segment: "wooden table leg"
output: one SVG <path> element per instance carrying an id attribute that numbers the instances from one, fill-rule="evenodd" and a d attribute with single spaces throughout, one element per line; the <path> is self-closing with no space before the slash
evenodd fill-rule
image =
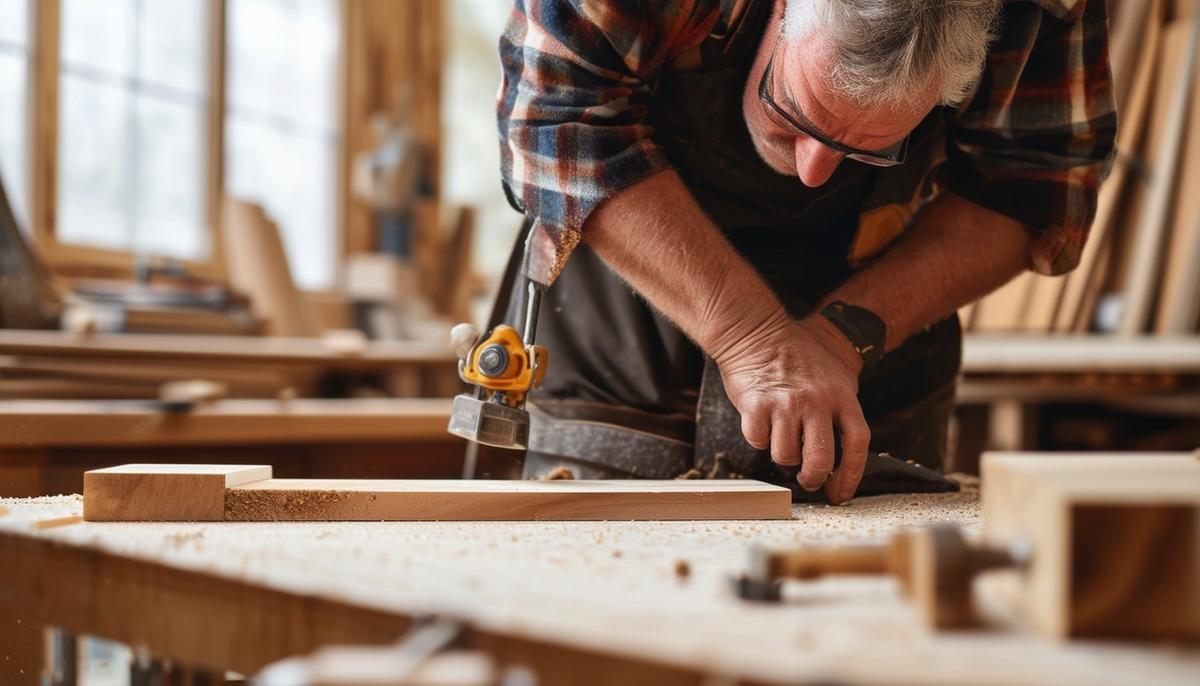
<path id="1" fill-rule="evenodd" d="M 37 614 L 34 608 L 4 602 L 0 607 L 0 684 L 19 686 L 39 684 L 43 662 L 44 644 L 43 626 L 36 620 Z"/>

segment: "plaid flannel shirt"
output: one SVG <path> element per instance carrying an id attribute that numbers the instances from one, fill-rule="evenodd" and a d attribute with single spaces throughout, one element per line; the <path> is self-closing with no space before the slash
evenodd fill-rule
<path id="1" fill-rule="evenodd" d="M 586 218 L 603 201 L 669 165 L 651 139 L 652 130 L 644 122 L 657 75 L 676 57 L 729 28 L 734 0 L 517 0 L 499 44 L 503 75 L 498 101 L 502 175 L 509 201 L 533 222 L 527 276 L 547 285 L 556 278 L 580 240 Z M 999 38 L 993 43 L 978 90 L 947 117 L 947 143 L 941 176 L 950 190 L 975 203 L 1020 221 L 1031 233 L 1029 268 L 1044 274 L 1062 274 L 1077 265 L 1095 212 L 1097 190 L 1111 163 L 1116 126 L 1108 63 L 1107 16 L 1103 0 L 1006 0 Z"/>

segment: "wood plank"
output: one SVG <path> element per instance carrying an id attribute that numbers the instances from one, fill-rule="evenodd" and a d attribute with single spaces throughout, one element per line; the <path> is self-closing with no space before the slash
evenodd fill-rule
<path id="1" fill-rule="evenodd" d="M 241 366 L 220 366 L 202 363 L 193 363 L 183 360 L 149 361 L 77 359 L 60 357 L 14 356 L 0 355 L 0 369 L 6 376 L 32 373 L 62 377 L 104 380 L 137 380 L 161 383 L 165 381 L 202 378 L 234 385 L 241 384 L 257 388 L 281 388 L 288 385 L 300 383 L 308 378 L 303 370 L 277 368 L 267 365 Z"/>
<path id="2" fill-rule="evenodd" d="M 226 198 L 222 210 L 222 234 L 226 251 L 227 268 L 230 284 L 234 290 L 249 296 L 256 316 L 266 322 L 268 333 L 273 336 L 310 337 L 317 333 L 308 318 L 298 289 L 292 276 L 281 234 L 277 226 L 266 214 L 260 205 L 233 198 Z"/>
<path id="3" fill-rule="evenodd" d="M 55 231 L 57 210 L 59 94 L 58 83 L 59 79 L 60 0 L 48 0 L 37 3 L 34 18 L 35 35 L 32 43 L 31 96 L 28 106 L 28 124 L 31 134 L 29 139 L 32 144 L 27 152 L 28 158 L 30 198 L 29 217 L 31 232 L 43 257 L 47 252 L 47 248 L 55 243 Z"/>
<path id="4" fill-rule="evenodd" d="M 967 374 L 994 373 L 1088 373 L 1108 372 L 1200 374 L 1200 341 L 1191 336 L 1122 338 L 1101 335 L 1066 337 L 1009 336 L 973 334 L 964 338 L 963 371 Z"/>
<path id="5" fill-rule="evenodd" d="M 1058 332 L 1084 332 L 1090 328 L 1094 309 L 1105 275 L 1105 268 L 1129 184 L 1132 167 L 1138 163 L 1138 148 L 1145 130 L 1162 32 L 1162 0 L 1151 0 L 1148 20 L 1136 69 L 1131 82 L 1127 108 L 1122 109 L 1116 144 L 1116 157 L 1112 171 L 1100 188 L 1095 219 L 1078 267 L 1068 275 L 1056 314 L 1054 330 Z"/>
<path id="6" fill-rule="evenodd" d="M 85 472 L 84 517 L 90 521 L 182 521 L 224 519 L 228 521 L 502 521 L 535 520 L 572 521 L 621 520 L 788 519 L 791 514 L 789 490 L 752 480 L 635 480 L 575 481 L 270 479 L 269 468 L 192 465 L 129 465 Z M 258 476 L 217 488 L 215 474 L 228 479 L 234 474 Z M 196 481 L 195 489 L 189 488 L 188 480 Z"/>
<path id="7" fill-rule="evenodd" d="M 1190 111 L 1180 162 L 1181 166 L 1173 215 L 1170 224 L 1171 235 L 1161 280 L 1161 288 L 1154 320 L 1154 331 L 1158 334 L 1184 334 L 1195 333 L 1200 322 L 1200 194 L 1194 190 L 1200 188 L 1200 71 L 1193 78 Z"/>
<path id="8" fill-rule="evenodd" d="M 1027 309 L 1037 275 L 1029 271 L 1017 276 L 1006 284 L 980 300 L 976 305 L 972 323 L 972 330 L 985 333 L 1014 332 L 1023 329 Z"/>
<path id="9" fill-rule="evenodd" d="M 791 515 L 789 490 L 751 480 L 564 480 L 560 481 L 364 480 L 277 479 L 230 489 L 225 495 L 226 521 L 548 521 L 786 519 Z"/>
<path id="10" fill-rule="evenodd" d="M 1162 126 L 1161 140 L 1155 144 L 1152 137 L 1153 170 L 1145 204 L 1137 217 L 1136 234 L 1129 260 L 1128 273 L 1123 300 L 1121 321 L 1118 330 L 1122 335 L 1131 336 L 1145 331 L 1149 323 L 1161 269 L 1167 226 L 1171 219 L 1171 199 L 1177 183 L 1177 172 L 1193 82 L 1200 43 L 1200 12 L 1191 22 L 1175 22 L 1165 30 L 1163 47 L 1162 70 L 1154 114 Z"/>
<path id="11" fill-rule="evenodd" d="M 1157 3 L 1144 0 L 1135 0 L 1115 3 L 1110 3 L 1110 62 L 1113 80 L 1114 100 L 1119 112 L 1124 113 L 1132 90 L 1133 78 L 1139 53 L 1144 47 L 1147 28 L 1148 24 L 1157 20 L 1161 10 L 1157 13 L 1151 13 Z"/>
<path id="12" fill-rule="evenodd" d="M 112 401 L 26 400 L 0 401 L 0 448 L 125 447 L 284 444 L 393 442 L 421 440 L 460 442 L 445 431 L 449 420 L 450 399 L 365 399 L 221 400 L 203 404 L 186 413 L 165 413 L 156 401 Z"/>
<path id="13" fill-rule="evenodd" d="M 82 337 L 64 332 L 24 330 L 0 330 L 0 354 L 16 354 L 86 358 L 116 358 L 136 360 L 161 360 L 168 359 L 225 363 L 268 364 L 330 367 L 342 369 L 387 369 L 397 366 L 431 366 L 454 365 L 457 360 L 449 346 L 405 341 L 367 342 L 360 351 L 346 352 L 335 348 L 317 338 L 301 338 L 151 334 L 93 334 Z"/>
<path id="14" fill-rule="evenodd" d="M 225 198 L 225 156 L 226 132 L 225 127 L 227 92 L 227 30 L 228 16 L 226 0 L 208 0 L 206 16 L 206 97 L 204 117 L 204 210 L 210 249 L 208 258 L 220 281 L 227 279 L 226 263 L 227 249 L 223 235 L 222 205 Z"/>
<path id="15" fill-rule="evenodd" d="M 1021 325 L 1021 330 L 1026 332 L 1043 334 L 1052 333 L 1054 324 L 1066 281 L 1065 276 L 1050 276 L 1034 274 L 1032 280 L 1023 318 Z"/>
<path id="16" fill-rule="evenodd" d="M 83 514 L 85 519 L 93 521 L 149 521 L 172 518 L 187 521 L 221 521 L 224 517 L 224 496 L 226 489 L 243 484 L 270 479 L 272 471 L 270 466 L 242 465 L 161 465 L 132 464 L 87 471 L 84 476 Z"/>

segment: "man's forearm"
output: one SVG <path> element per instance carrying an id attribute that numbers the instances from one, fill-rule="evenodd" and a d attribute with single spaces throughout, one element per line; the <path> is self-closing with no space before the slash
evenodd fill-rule
<path id="1" fill-rule="evenodd" d="M 1026 229 L 1016 221 L 948 193 L 931 202 L 895 246 L 874 264 L 860 271 L 825 298 L 825 302 L 841 300 L 867 309 L 877 314 L 887 325 L 887 350 L 893 349 L 914 333 L 1002 285 L 1025 269 L 1029 238 Z"/>
<path id="2" fill-rule="evenodd" d="M 863 362 L 835 325 L 820 317 L 794 322 L 758 272 L 736 252 L 696 203 L 673 170 L 646 179 L 603 204 L 592 215 L 584 229 L 584 238 L 610 267 L 717 362 L 727 396 L 740 415 L 742 432 L 750 446 L 767 450 L 777 464 L 800 465 L 797 482 L 808 490 L 822 488 L 832 503 L 851 498 L 863 474 L 870 434 L 857 399 L 857 378 Z M 841 433 L 842 465 L 835 470 L 835 428 Z"/>
<path id="3" fill-rule="evenodd" d="M 634 185 L 601 205 L 590 217 L 584 229 L 584 240 L 613 270 L 711 356 L 719 359 L 727 349 L 757 334 L 765 327 L 783 326 L 789 321 L 785 310 L 762 278 L 732 247 L 691 196 L 675 171 L 664 171 Z"/>

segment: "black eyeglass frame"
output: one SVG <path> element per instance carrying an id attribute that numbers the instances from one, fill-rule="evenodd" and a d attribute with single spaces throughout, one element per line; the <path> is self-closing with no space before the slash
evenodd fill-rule
<path id="1" fill-rule="evenodd" d="M 780 117 L 790 126 L 799 132 L 816 140 L 825 146 L 842 154 L 848 158 L 869 165 L 881 167 L 891 167 L 903 164 L 906 159 L 910 134 L 906 136 L 898 143 L 888 148 L 899 148 L 895 154 L 887 154 L 882 151 L 869 151 L 846 146 L 823 135 L 813 127 L 798 121 L 781 107 L 770 95 L 768 86 L 779 44 L 777 42 L 773 49 L 767 65 L 760 80 L 758 91 L 759 99 L 769 113 L 773 112 Z"/>

